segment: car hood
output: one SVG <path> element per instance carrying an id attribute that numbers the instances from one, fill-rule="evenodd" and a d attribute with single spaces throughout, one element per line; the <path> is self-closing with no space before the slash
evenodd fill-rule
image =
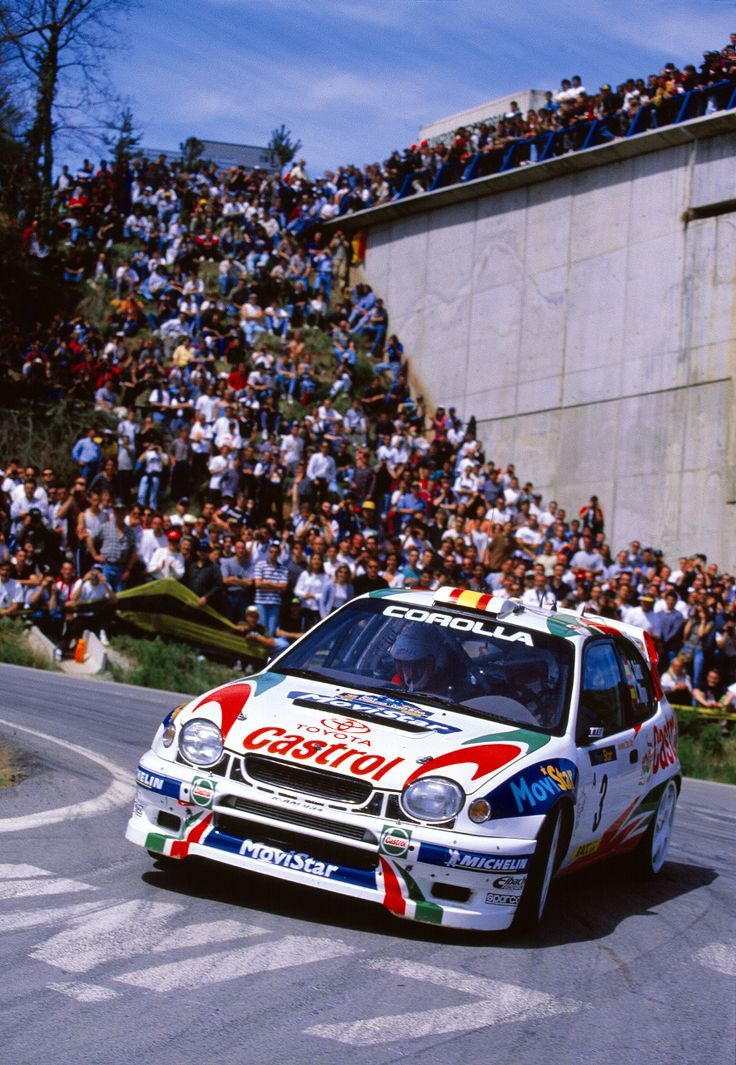
<path id="1" fill-rule="evenodd" d="M 403 692 L 368 693 L 337 683 L 266 673 L 245 681 L 237 681 L 195 699 L 182 709 L 178 723 L 183 725 L 194 716 L 208 718 L 221 728 L 227 750 L 239 754 L 256 754 L 306 768 L 332 772 L 388 790 L 398 790 L 427 774 L 452 778 L 469 794 L 484 787 L 489 780 L 550 742 L 545 734 L 434 706 Z"/>

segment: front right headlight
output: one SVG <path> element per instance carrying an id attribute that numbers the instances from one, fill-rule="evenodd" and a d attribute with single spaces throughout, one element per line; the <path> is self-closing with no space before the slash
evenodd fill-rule
<path id="1" fill-rule="evenodd" d="M 428 776 L 412 783 L 402 793 L 400 804 L 405 813 L 414 820 L 429 822 L 442 822 L 450 820 L 460 812 L 465 801 L 465 795 L 461 787 L 453 781 L 442 778 Z"/>
<path id="2" fill-rule="evenodd" d="M 223 741 L 220 729 L 212 722 L 206 719 L 197 719 L 189 722 L 182 728 L 179 738 L 179 749 L 184 758 L 193 764 L 200 766 L 211 766 L 218 762 L 222 756 L 223 750 Z"/>

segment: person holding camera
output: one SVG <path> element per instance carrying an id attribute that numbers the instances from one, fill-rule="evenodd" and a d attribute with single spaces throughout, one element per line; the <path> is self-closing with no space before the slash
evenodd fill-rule
<path id="1" fill-rule="evenodd" d="M 105 577 L 101 566 L 95 564 L 76 586 L 70 598 L 70 605 L 73 611 L 73 615 L 67 626 L 64 641 L 68 649 L 87 631 L 95 632 L 103 646 L 109 646 L 107 630 L 113 617 L 116 596 Z"/>
<path id="2" fill-rule="evenodd" d="M 714 625 L 710 610 L 701 603 L 696 603 L 691 614 L 684 626 L 682 651 L 690 654 L 692 658 L 692 671 L 693 687 L 697 689 L 701 688 L 705 674 L 706 656 L 709 652 L 712 639 L 712 633 Z"/>
<path id="3" fill-rule="evenodd" d="M 149 506 L 155 510 L 157 506 L 164 468 L 168 463 L 168 457 L 159 443 L 151 440 L 144 451 L 139 457 L 135 468 L 141 475 L 138 488 L 137 501 L 141 507 Z"/>

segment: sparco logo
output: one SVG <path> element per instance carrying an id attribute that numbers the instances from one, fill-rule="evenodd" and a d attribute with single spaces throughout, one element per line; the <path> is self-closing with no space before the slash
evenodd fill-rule
<path id="1" fill-rule="evenodd" d="M 523 876 L 501 876 L 493 880 L 493 886 L 497 889 L 509 891 L 521 890 L 524 886 L 527 878 Z"/>
<path id="2" fill-rule="evenodd" d="M 498 905 L 516 907 L 519 902 L 519 896 L 515 895 L 488 893 L 485 898 L 486 904 L 491 905 Z"/>

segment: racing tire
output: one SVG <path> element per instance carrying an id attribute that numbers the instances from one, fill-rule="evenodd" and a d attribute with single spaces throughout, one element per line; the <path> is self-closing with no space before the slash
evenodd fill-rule
<path id="1" fill-rule="evenodd" d="M 645 877 L 655 877 L 661 872 L 667 856 L 672 834 L 674 817 L 678 794 L 676 780 L 670 779 L 664 787 L 652 820 L 641 841 L 632 854 L 632 863 L 635 874 Z"/>
<path id="2" fill-rule="evenodd" d="M 537 838 L 537 844 L 524 890 L 511 927 L 514 932 L 533 932 L 541 925 L 546 909 L 551 882 L 560 860 L 560 850 L 563 832 L 563 812 L 559 804 L 549 812 L 541 828 Z"/>

